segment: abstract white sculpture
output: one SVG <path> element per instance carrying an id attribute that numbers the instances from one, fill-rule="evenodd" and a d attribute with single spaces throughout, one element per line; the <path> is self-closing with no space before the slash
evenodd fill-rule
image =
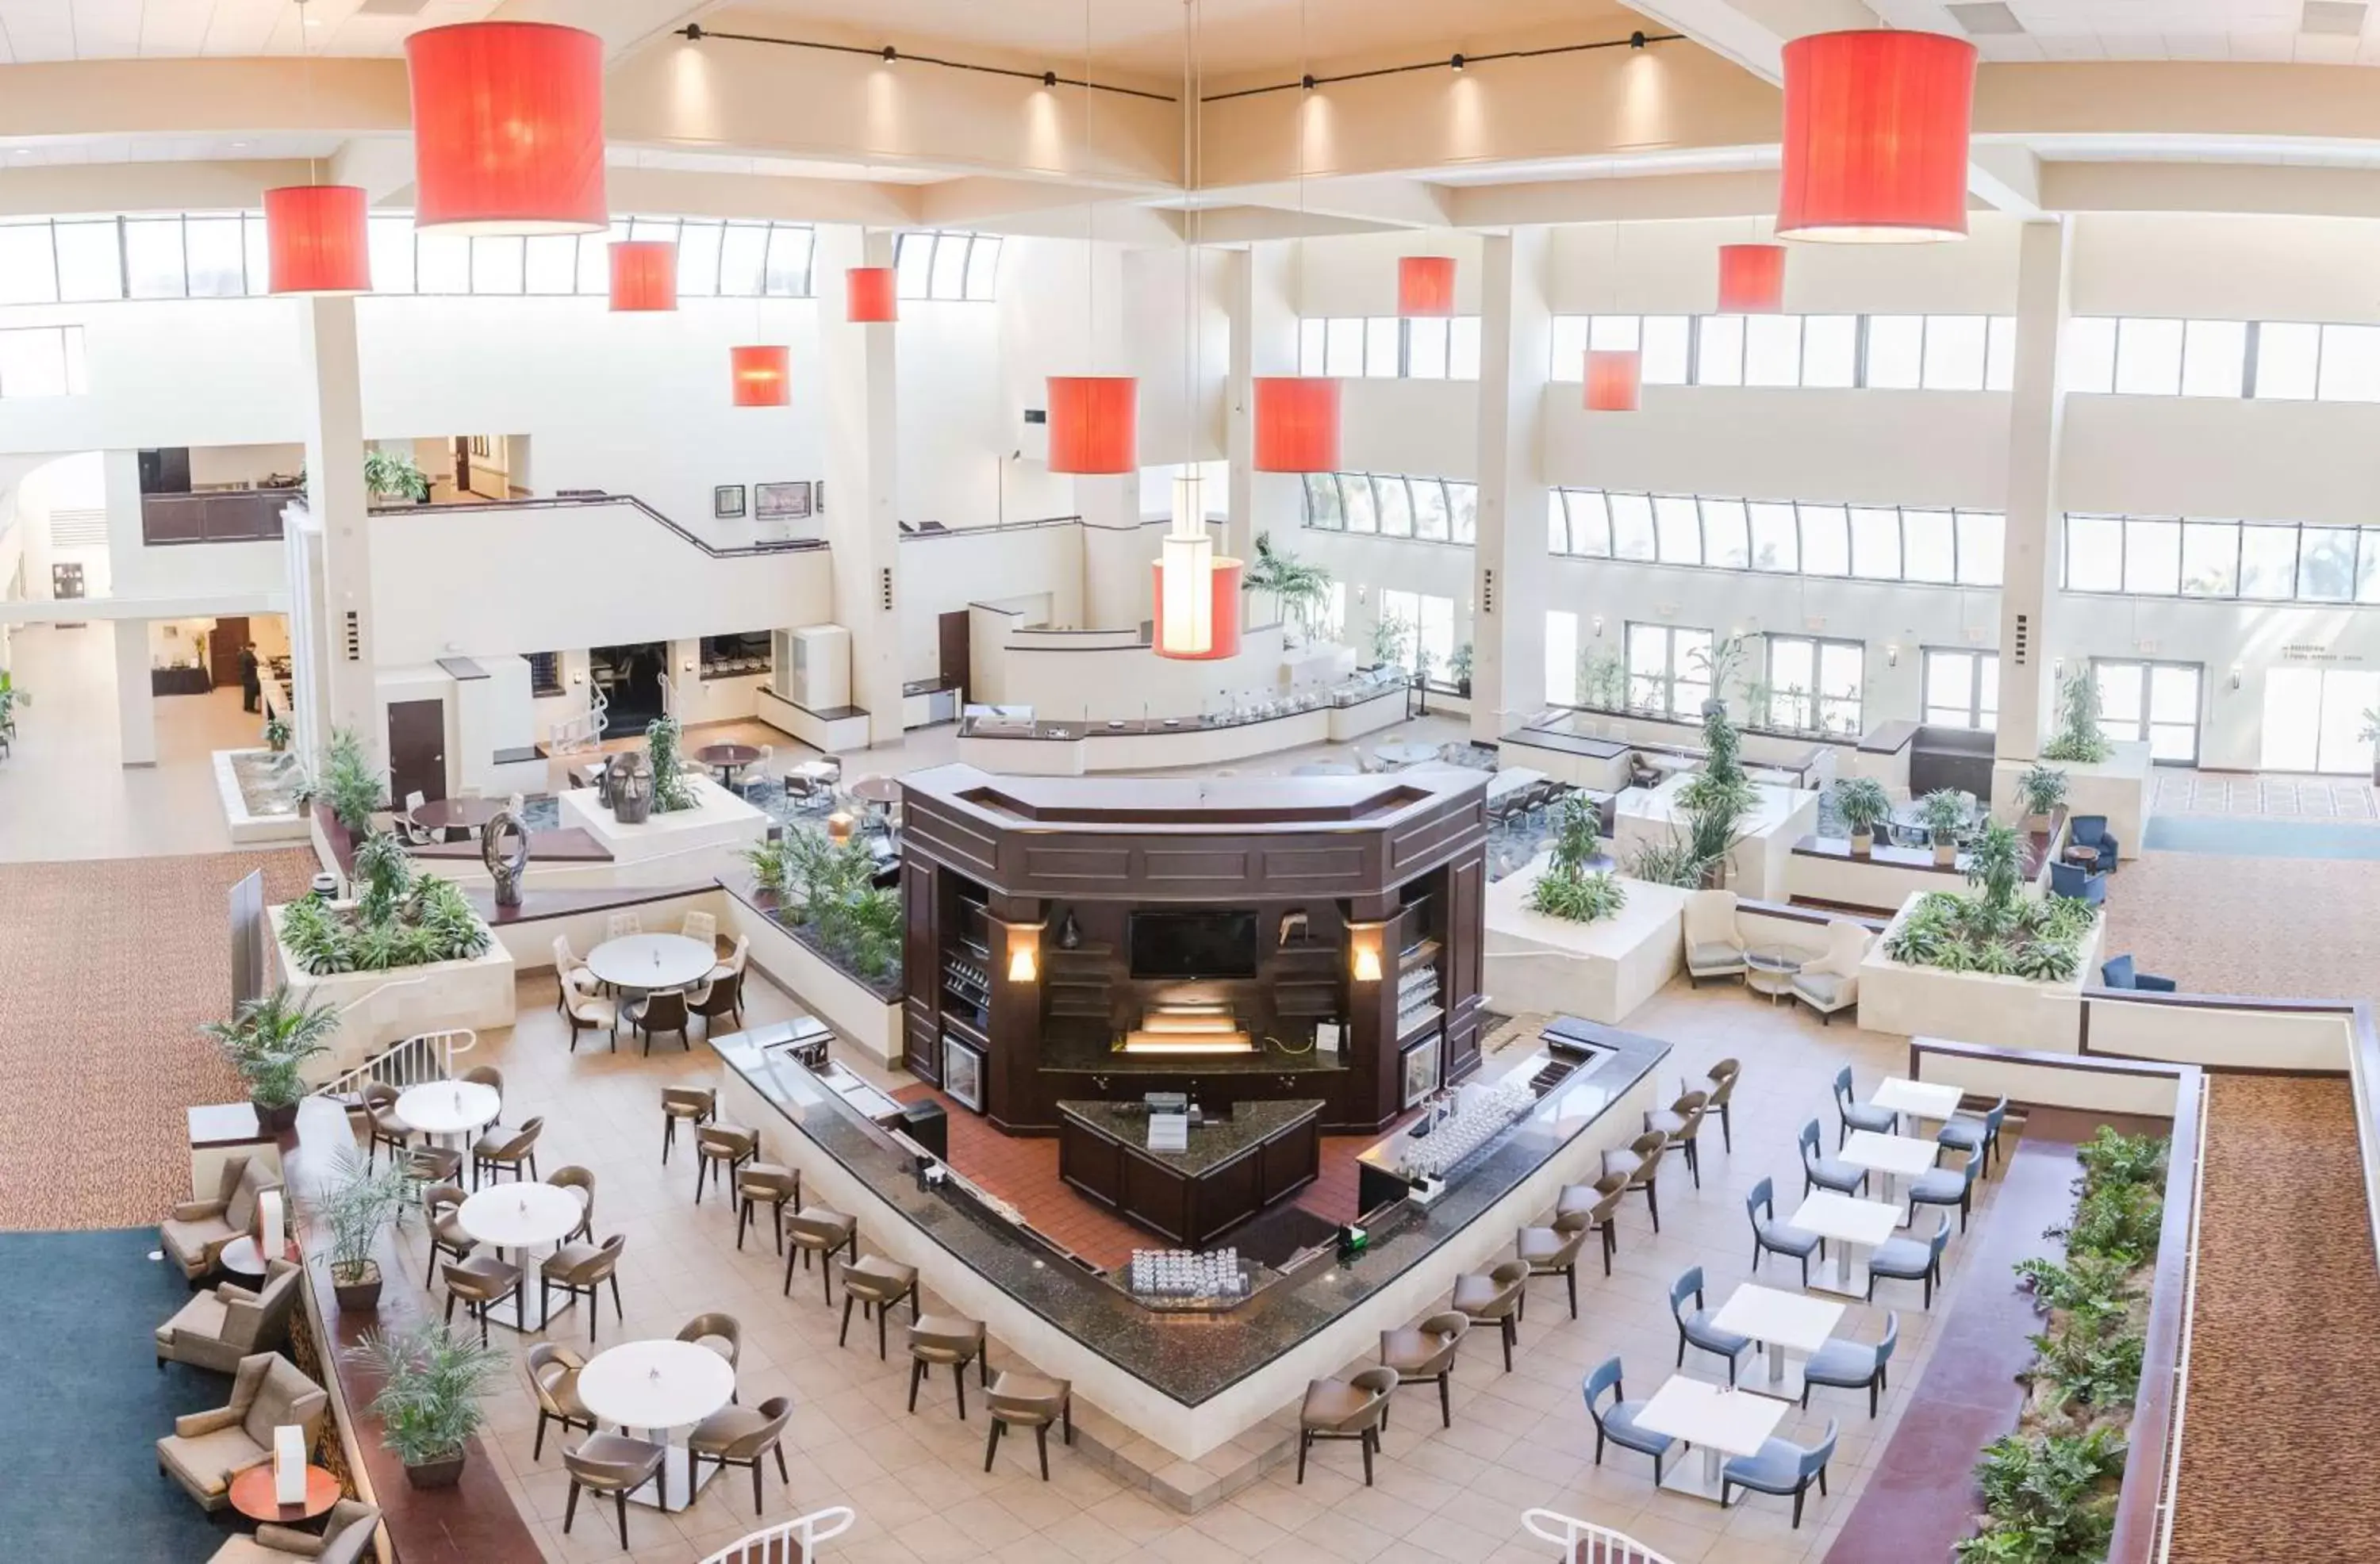
<path id="1" fill-rule="evenodd" d="M 303 1506 L 306 1500 L 308 1465 L 303 1428 L 297 1425 L 278 1425 L 274 1430 L 273 1462 L 276 1502 L 284 1506 Z"/>
<path id="2" fill-rule="evenodd" d="M 269 1190 L 259 1194 L 257 1205 L 259 1262 L 266 1264 L 283 1256 L 286 1242 L 283 1199 L 280 1191 Z"/>

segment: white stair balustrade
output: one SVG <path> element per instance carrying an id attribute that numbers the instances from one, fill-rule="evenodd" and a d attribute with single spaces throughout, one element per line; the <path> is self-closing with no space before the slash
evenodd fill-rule
<path id="1" fill-rule="evenodd" d="M 856 1522 L 856 1512 L 848 1507 L 832 1507 L 751 1534 L 703 1559 L 700 1564 L 803 1564 L 816 1558 L 818 1545 L 845 1533 Z"/>
<path id="2" fill-rule="evenodd" d="M 1560 1558 L 1577 1564 L 1672 1564 L 1664 1556 L 1619 1532 L 1549 1509 L 1533 1509 L 1524 1513 L 1524 1526 L 1534 1535 L 1560 1548 Z"/>

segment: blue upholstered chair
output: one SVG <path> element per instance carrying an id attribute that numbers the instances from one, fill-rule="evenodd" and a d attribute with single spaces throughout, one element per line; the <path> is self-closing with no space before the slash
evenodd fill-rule
<path id="1" fill-rule="evenodd" d="M 1823 1386 L 1868 1390 L 1871 1418 L 1877 1416 L 1880 1390 L 1888 1388 L 1888 1364 L 1898 1341 L 1898 1312 L 1890 1312 L 1882 1338 L 1873 1345 L 1838 1338 L 1827 1340 L 1806 1362 L 1801 1405 L 1807 1410 L 1811 1387 Z"/>
<path id="2" fill-rule="evenodd" d="M 1798 1137 L 1805 1173 L 1805 1194 L 1815 1187 L 1848 1194 L 1863 1193 L 1868 1181 L 1868 1171 L 1823 1156 L 1821 1149 L 1822 1142 L 1817 1121 L 1814 1119 L 1805 1122 Z"/>
<path id="3" fill-rule="evenodd" d="M 1832 1418 L 1819 1442 L 1805 1448 L 1781 1438 L 1768 1438 L 1755 1455 L 1731 1458 L 1722 1466 L 1722 1508 L 1726 1507 L 1734 1486 L 1782 1497 L 1789 1496 L 1793 1499 L 1792 1526 L 1798 1530 L 1807 1488 L 1815 1482 L 1823 1497 L 1827 1493 L 1825 1472 L 1835 1449 L 1840 1430 Z"/>
<path id="4" fill-rule="evenodd" d="M 2070 818 L 2068 839 L 2070 844 L 2095 848 L 2098 853 L 2097 867 L 2103 872 L 2111 872 L 2118 867 L 2120 844 L 2108 830 L 2107 817 L 2095 815 L 2078 815 Z"/>
<path id="5" fill-rule="evenodd" d="M 1752 1344 L 1749 1337 L 1721 1330 L 1709 1324 L 1709 1313 L 1704 1306 L 1704 1275 L 1702 1267 L 1694 1266 L 1682 1273 L 1672 1284 L 1670 1294 L 1673 1317 L 1679 1328 L 1678 1366 L 1682 1368 L 1688 1345 L 1720 1356 L 1726 1361 L 1729 1385 L 1735 1386 L 1739 1357 Z M 1693 1300 L 1694 1311 L 1689 1315 L 1683 1305 L 1688 1298 Z"/>
<path id="6" fill-rule="evenodd" d="M 1599 1466 L 1606 1441 L 1653 1457 L 1656 1484 L 1659 1483 L 1663 1458 L 1679 1442 L 1673 1437 L 1639 1426 L 1636 1420 L 1645 1403 L 1625 1400 L 1621 1360 L 1614 1355 L 1587 1375 L 1583 1387 L 1586 1406 L 1596 1428 L 1595 1463 Z M 1608 1389 L 1613 1394 L 1611 1403 L 1598 1410 L 1597 1400 Z"/>
<path id="7" fill-rule="evenodd" d="M 1983 1155 L 1979 1152 L 1970 1152 L 1961 1169 L 1936 1169 L 1921 1174 L 1910 1183 L 1909 1194 L 1912 1221 L 1917 1206 L 1958 1206 L 1961 1231 L 1966 1231 L 1974 1187 L 1983 1168 Z"/>
<path id="8" fill-rule="evenodd" d="M 1949 1218 L 1946 1213 L 1939 1220 L 1938 1230 L 1930 1241 L 1893 1238 L 1877 1246 L 1869 1256 L 1866 1298 L 1872 1303 L 1875 1285 L 1878 1279 L 1921 1280 L 1925 1285 L 1924 1306 L 1930 1309 L 1931 1294 L 1939 1281 L 1941 1259 L 1949 1237 Z"/>
<path id="9" fill-rule="evenodd" d="M 1756 1273 L 1766 1252 L 1783 1253 L 1801 1261 L 1802 1283 L 1806 1289 L 1809 1281 L 1809 1262 L 1813 1253 L 1824 1257 L 1824 1237 L 1775 1220 L 1773 1181 L 1764 1176 L 1754 1187 L 1744 1202 L 1755 1243 L 1754 1266 Z"/>
<path id="10" fill-rule="evenodd" d="M 2054 894 L 2081 900 L 2095 907 L 2104 906 L 2107 895 L 2106 876 L 2089 872 L 2080 866 L 2062 862 L 2052 863 L 2050 870 L 2050 890 Z"/>
<path id="11" fill-rule="evenodd" d="M 1882 1134 L 1893 1134 L 1897 1127 L 1897 1115 L 1889 1109 L 1856 1102 L 1852 1068 L 1847 1065 L 1840 1068 L 1834 1078 L 1832 1089 L 1839 1111 L 1839 1148 L 1846 1140 L 1851 1130 L 1857 1129 Z"/>
<path id="12" fill-rule="evenodd" d="M 2008 1110 L 2008 1099 L 2003 1096 L 1981 1119 L 1955 1117 L 1944 1124 L 1937 1134 L 1937 1143 L 1943 1147 L 1966 1153 L 1971 1158 L 1980 1155 L 1984 1163 L 1984 1172 L 1987 1176 L 1998 1155 L 1999 1139 Z"/>
<path id="13" fill-rule="evenodd" d="M 2107 989 L 2171 992 L 2178 989 L 2176 979 L 2140 972 L 2135 968 L 2133 956 L 2127 952 L 2102 964 L 2102 984 Z"/>

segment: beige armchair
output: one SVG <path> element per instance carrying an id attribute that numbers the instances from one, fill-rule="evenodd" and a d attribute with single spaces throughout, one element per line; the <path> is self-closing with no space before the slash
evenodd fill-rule
<path id="1" fill-rule="evenodd" d="M 1682 910 L 1683 939 L 1690 986 L 1697 984 L 1701 978 L 1742 974 L 1747 970 L 1746 947 L 1737 922 L 1737 897 L 1731 891 L 1703 890 L 1690 892 Z"/>
<path id="2" fill-rule="evenodd" d="M 231 1481 L 242 1472 L 270 1461 L 275 1427 L 293 1425 L 301 1427 L 310 1449 L 318 1436 L 327 1411 L 327 1394 L 291 1362 L 274 1353 L 259 1353 L 241 1359 L 227 1406 L 176 1418 L 173 1434 L 156 1441 L 160 1470 L 175 1477 L 208 1512 L 226 1507 Z"/>
<path id="3" fill-rule="evenodd" d="M 285 1261 L 271 1261 L 263 1286 L 257 1291 L 228 1283 L 193 1296 L 175 1315 L 154 1331 L 159 1368 L 170 1360 L 229 1375 L 237 1372 L 241 1362 L 250 1355 L 275 1352 L 286 1337 L 291 1311 L 297 1303 L 303 1278 L 301 1267 Z"/>
<path id="4" fill-rule="evenodd" d="M 262 1192 L 282 1187 L 277 1170 L 260 1157 L 227 1158 L 217 1197 L 180 1203 L 160 1227 L 162 1247 L 190 1280 L 199 1280 L 215 1268 L 221 1250 L 255 1222 L 257 1199 Z"/>
<path id="5" fill-rule="evenodd" d="M 1873 937 L 1862 925 L 1844 919 L 1834 919 L 1826 926 L 1828 947 L 1823 956 L 1803 964 L 1790 981 L 1794 996 L 1822 1015 L 1822 1024 L 1830 1024 L 1831 1014 L 1857 1004 L 1858 996 L 1858 973 Z"/>
<path id="6" fill-rule="evenodd" d="M 287 1564 L 292 1558 L 310 1558 L 316 1564 L 359 1564 L 370 1556 L 381 1515 L 379 1508 L 344 1497 L 331 1509 L 322 1535 L 272 1523 L 261 1524 L 254 1535 L 231 1538 L 212 1557 L 208 1564 Z"/>

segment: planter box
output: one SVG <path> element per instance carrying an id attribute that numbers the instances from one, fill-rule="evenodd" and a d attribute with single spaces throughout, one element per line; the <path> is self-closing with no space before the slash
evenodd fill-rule
<path id="1" fill-rule="evenodd" d="M 1861 964 L 1859 975 L 1859 1024 L 1863 1028 L 1889 1034 L 1934 1037 L 2013 1049 L 2072 1054 L 2080 1050 L 2084 981 L 2096 975 L 2106 920 L 2097 922 L 2082 942 L 2076 976 L 2062 983 L 2040 983 L 2019 977 L 1953 972 L 1897 963 L 1885 956 L 1885 945 L 1918 898 L 1913 895 L 1901 907 Z"/>
<path id="2" fill-rule="evenodd" d="M 2116 743 L 2110 760 L 2094 764 L 2056 761 L 2037 762 L 2066 773 L 2069 785 L 2065 807 L 2069 815 L 2105 815 L 2123 857 L 2138 856 L 2154 792 L 2154 770 L 2146 742 Z M 2009 801 L 1994 810 L 2000 818 L 2016 819 L 2017 779 L 2036 761 L 1998 761 L 1994 767 L 1993 797 Z"/>
<path id="3" fill-rule="evenodd" d="M 268 753 L 262 750 L 212 751 L 212 763 L 219 798 L 226 818 L 231 841 L 237 845 L 302 842 L 310 840 L 312 830 L 309 810 L 301 808 L 286 816 L 257 816 L 250 813 L 233 765 L 236 755 Z"/>
<path id="4" fill-rule="evenodd" d="M 722 903 L 728 931 L 750 939 L 749 959 L 792 994 L 803 1007 L 886 1068 L 897 1068 L 902 1053 L 901 1005 L 898 999 L 886 1000 L 823 958 L 741 891 L 732 890 Z"/>
<path id="5" fill-rule="evenodd" d="M 1728 856 L 1730 868 L 1726 886 L 1746 900 L 1790 901 L 1790 867 L 1794 845 L 1816 828 L 1817 793 L 1755 782 L 1759 802 L 1740 828 L 1739 841 Z M 1639 848 L 1685 834 L 1682 814 L 1674 802 L 1674 793 L 1689 780 L 1689 773 L 1679 772 L 1650 792 L 1632 788 L 1619 794 L 1614 825 L 1614 855 L 1624 865 Z"/>
<path id="6" fill-rule="evenodd" d="M 569 788 L 557 795 L 560 826 L 585 830 L 613 855 L 607 873 L 577 879 L 578 884 L 675 886 L 708 879 L 736 868 L 736 850 L 761 841 L 771 821 L 764 813 L 706 778 L 688 776 L 687 781 L 697 801 L 695 808 L 650 814 L 643 823 L 623 824 L 600 802 L 595 789 Z"/>
<path id="7" fill-rule="evenodd" d="M 1676 976 L 1682 966 L 1682 911 L 1689 891 L 1623 878 L 1626 903 L 1615 916 L 1585 925 L 1550 917 L 1528 910 L 1526 900 L 1550 858 L 1541 854 L 1533 863 L 1488 887 L 1486 899 L 1484 987 L 1502 1013 L 1544 1012 L 1572 1015 L 1617 1025 Z"/>
<path id="8" fill-rule="evenodd" d="M 278 975 L 308 1006 L 329 1003 L 343 1012 L 326 1053 L 310 1061 L 304 1073 L 309 1085 L 320 1085 L 359 1065 L 392 1043 L 421 1033 L 459 1028 L 511 1027 L 516 1016 L 516 962 L 504 944 L 492 937 L 487 951 L 478 957 L 382 971 L 310 976 L 278 935 L 285 905 L 267 908 L 274 931 Z"/>

